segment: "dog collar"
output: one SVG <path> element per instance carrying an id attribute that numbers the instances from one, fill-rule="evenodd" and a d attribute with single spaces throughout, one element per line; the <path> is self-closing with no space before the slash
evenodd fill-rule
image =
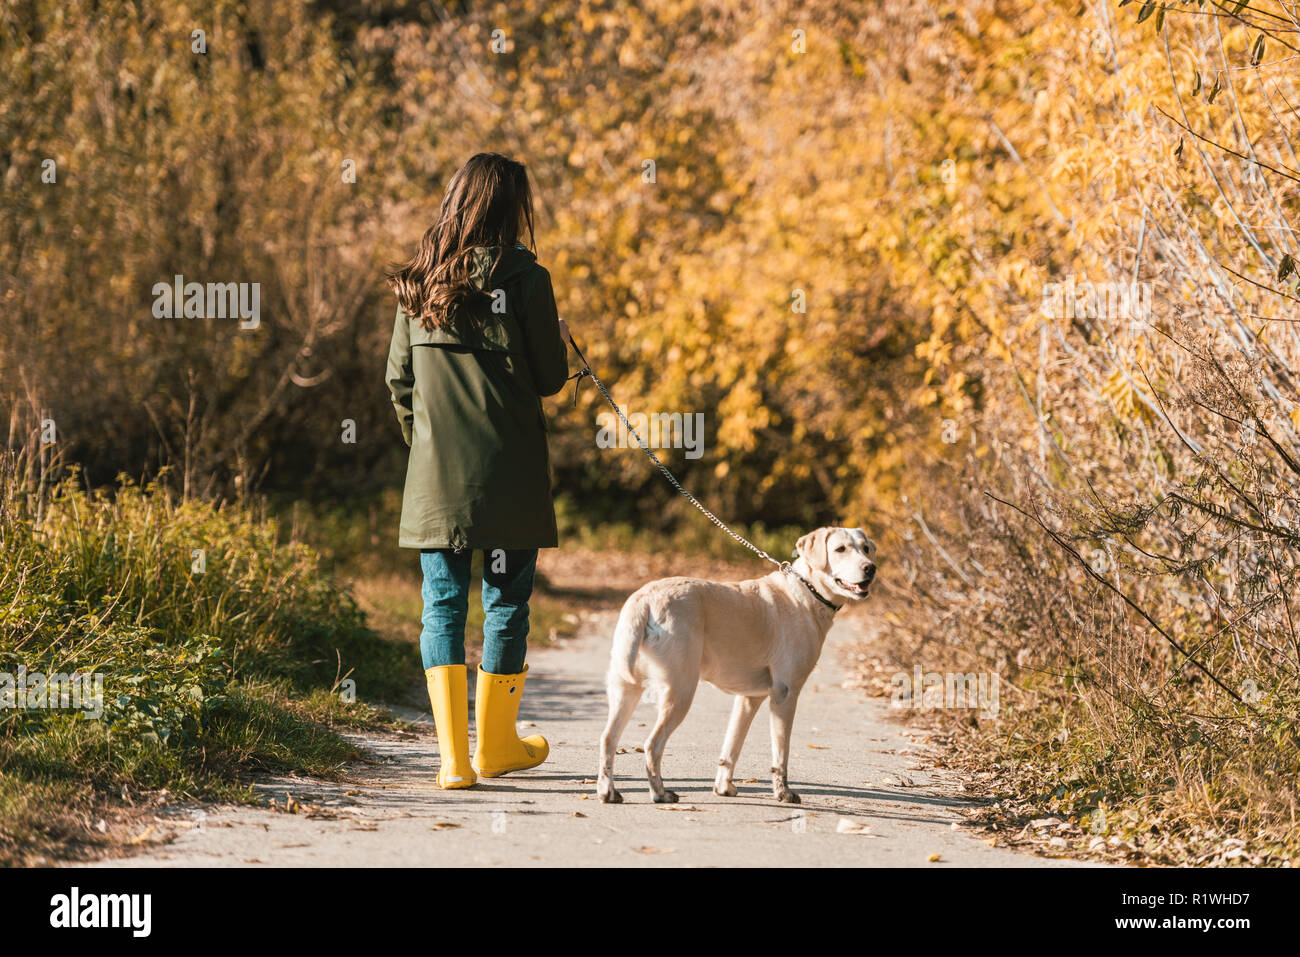
<path id="1" fill-rule="evenodd" d="M 783 567 L 787 571 L 798 579 L 817 600 L 834 612 L 838 612 L 843 607 L 840 605 L 836 605 L 819 593 L 813 584 L 793 569 L 787 562 Z"/>

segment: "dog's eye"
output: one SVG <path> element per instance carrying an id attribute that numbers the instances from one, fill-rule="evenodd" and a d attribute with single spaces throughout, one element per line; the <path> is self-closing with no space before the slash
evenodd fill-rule
<path id="1" fill-rule="evenodd" d="M 846 551 L 846 546 L 842 545 L 840 545 L 834 550 L 837 552 L 842 552 Z"/>

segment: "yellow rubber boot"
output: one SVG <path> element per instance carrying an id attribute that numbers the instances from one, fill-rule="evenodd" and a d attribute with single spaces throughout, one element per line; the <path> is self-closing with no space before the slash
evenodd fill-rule
<path id="1" fill-rule="evenodd" d="M 467 668 L 463 664 L 428 668 L 425 673 L 437 733 L 440 761 L 437 783 L 442 789 L 469 788 L 476 784 L 476 775 L 469 759 L 468 724 Z"/>
<path id="2" fill-rule="evenodd" d="M 477 743 L 472 765 L 483 777 L 494 777 L 540 765 L 549 755 L 549 745 L 542 735 L 532 735 L 519 739 L 516 726 L 517 716 L 528 667 L 516 675 L 497 675 L 478 669 L 475 712 L 476 716 Z"/>

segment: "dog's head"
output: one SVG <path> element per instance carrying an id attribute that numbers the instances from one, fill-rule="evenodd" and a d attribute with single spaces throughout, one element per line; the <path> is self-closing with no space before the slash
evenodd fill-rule
<path id="1" fill-rule="evenodd" d="M 810 579 L 821 593 L 830 597 L 858 601 L 866 598 L 876 573 L 876 545 L 861 528 L 822 527 L 801 537 L 796 544 L 796 549 L 809 574 Z"/>

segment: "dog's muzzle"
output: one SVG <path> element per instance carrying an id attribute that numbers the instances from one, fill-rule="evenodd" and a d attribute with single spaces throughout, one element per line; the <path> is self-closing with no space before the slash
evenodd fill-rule
<path id="1" fill-rule="evenodd" d="M 862 578 L 857 582 L 847 582 L 837 577 L 835 579 L 836 583 L 847 592 L 860 596 L 866 596 L 873 581 L 876 573 L 876 566 L 872 563 L 864 567 L 862 571 Z"/>

